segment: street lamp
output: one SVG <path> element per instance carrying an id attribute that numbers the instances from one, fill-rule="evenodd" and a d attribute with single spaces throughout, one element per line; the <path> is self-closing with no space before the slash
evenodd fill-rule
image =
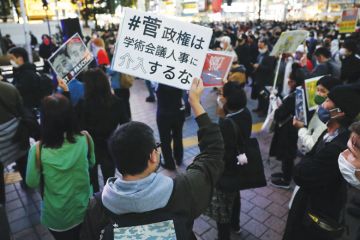
<path id="1" fill-rule="evenodd" d="M 48 26 L 49 35 L 51 38 L 51 30 L 49 21 L 48 12 L 48 4 L 47 0 L 42 0 L 43 4 L 43 8 L 45 11 L 47 24 Z"/>

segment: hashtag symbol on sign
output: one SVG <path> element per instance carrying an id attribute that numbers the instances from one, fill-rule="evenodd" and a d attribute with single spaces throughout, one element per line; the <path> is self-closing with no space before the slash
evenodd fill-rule
<path id="1" fill-rule="evenodd" d="M 138 29 L 139 27 L 140 22 L 141 24 L 140 17 L 135 15 L 134 15 L 132 19 L 131 17 L 129 24 L 128 22 L 129 28 L 129 30 L 131 30 L 135 31 L 137 27 Z"/>

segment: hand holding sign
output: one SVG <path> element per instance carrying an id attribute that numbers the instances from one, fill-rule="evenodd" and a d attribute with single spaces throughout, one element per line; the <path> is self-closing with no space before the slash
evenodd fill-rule
<path id="1" fill-rule="evenodd" d="M 195 116 L 196 117 L 201 115 L 201 114 L 205 113 L 205 111 L 200 103 L 201 96 L 203 92 L 204 88 L 202 79 L 194 78 L 189 92 L 189 102 L 194 112 Z"/>

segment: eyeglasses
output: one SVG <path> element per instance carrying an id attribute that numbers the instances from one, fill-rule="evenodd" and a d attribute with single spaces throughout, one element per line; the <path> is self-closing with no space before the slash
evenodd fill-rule
<path id="1" fill-rule="evenodd" d="M 157 150 L 161 147 L 161 143 L 159 142 L 158 141 L 155 145 L 154 149 L 157 151 L 159 151 Z"/>

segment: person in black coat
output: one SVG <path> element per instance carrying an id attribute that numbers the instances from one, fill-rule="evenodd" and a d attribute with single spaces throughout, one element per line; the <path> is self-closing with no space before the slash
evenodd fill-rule
<path id="1" fill-rule="evenodd" d="M 82 129 L 87 130 L 94 140 L 95 148 L 96 164 L 90 173 L 90 178 L 94 192 L 99 192 L 98 174 L 97 165 L 100 164 L 102 172 L 104 183 L 105 184 L 108 178 L 114 176 L 115 172 L 115 166 L 108 151 L 107 145 L 107 141 L 119 124 L 123 124 L 129 121 L 124 104 L 121 99 L 112 94 L 107 75 L 100 68 L 95 68 L 85 72 L 83 76 L 85 85 L 85 98 L 80 100 L 76 107 L 77 114 L 80 121 L 80 125 Z"/>
<path id="2" fill-rule="evenodd" d="M 248 77 L 251 72 L 250 71 L 250 48 L 248 44 L 247 43 L 247 36 L 244 34 L 242 34 L 240 38 L 238 40 L 238 45 L 235 49 L 238 59 L 238 64 L 245 66 L 247 75 Z"/>
<path id="3" fill-rule="evenodd" d="M 39 47 L 39 54 L 42 59 L 43 57 L 44 63 L 44 72 L 47 73 L 49 72 L 50 68 L 50 66 L 47 60 L 56 50 L 57 49 L 56 45 L 52 42 L 52 40 L 49 35 L 44 34 L 43 36 L 42 34 L 42 42 Z"/>
<path id="4" fill-rule="evenodd" d="M 223 108 L 226 118 L 219 118 L 219 124 L 225 144 L 225 154 L 223 159 L 225 163 L 225 168 L 221 178 L 213 192 L 213 196 L 210 205 L 205 214 L 214 219 L 217 223 L 219 240 L 229 240 L 231 230 L 240 233 L 240 222 L 239 218 L 241 205 L 240 204 L 240 192 L 230 192 L 223 188 L 223 184 L 221 184 L 222 178 L 233 175 L 238 173 L 233 170 L 237 168 L 238 161 L 237 157 L 239 148 L 243 152 L 244 144 L 240 141 L 242 139 L 246 140 L 250 138 L 252 127 L 252 118 L 250 112 L 246 107 L 246 95 L 240 84 L 236 82 L 228 82 L 224 85 L 223 92 L 224 103 Z M 238 129 L 234 129 L 231 119 L 236 124 Z M 238 142 L 233 141 L 238 138 Z M 242 137 L 238 136 L 241 134 Z"/>
<path id="5" fill-rule="evenodd" d="M 339 51 L 343 53 L 343 55 L 341 59 L 342 63 L 341 70 L 341 80 L 346 83 L 352 84 L 360 81 L 360 57 L 357 53 L 357 49 L 356 42 L 357 41 L 353 40 L 348 39 L 350 40 L 345 40 L 343 47 L 343 48 Z"/>
<path id="6" fill-rule="evenodd" d="M 360 111 L 360 91 L 348 86 L 338 86 L 330 92 L 327 99 L 320 107 L 318 111 L 320 120 L 327 124 L 327 130 L 321 135 L 313 148 L 294 168 L 294 181 L 300 188 L 294 198 L 289 214 L 283 239 L 286 240 L 330 240 L 335 238 L 328 235 L 326 230 L 319 228 L 309 214 L 320 219 L 340 223 L 341 211 L 344 205 L 346 192 L 344 180 L 339 169 L 338 158 L 339 154 L 346 149 L 346 144 L 351 134 L 347 128 L 352 121 Z"/>
<path id="7" fill-rule="evenodd" d="M 295 101 L 296 95 L 295 91 L 297 86 L 301 86 L 303 83 L 302 78 L 295 73 L 300 66 L 295 62 L 292 67 L 292 71 L 289 77 L 288 83 L 290 91 L 290 94 L 284 98 L 282 105 L 275 111 L 274 120 L 276 124 L 273 137 L 270 148 L 270 156 L 275 157 L 282 162 L 282 172 L 272 174 L 271 184 L 276 187 L 286 188 L 286 189 L 290 188 L 290 184 L 292 177 L 292 172 L 294 164 L 294 159 L 296 158 L 297 146 L 297 142 L 298 138 L 297 129 L 293 126 L 292 121 L 295 114 Z"/>
<path id="8" fill-rule="evenodd" d="M 261 116 L 265 116 L 268 106 L 268 99 L 264 93 L 265 86 L 269 86 L 273 83 L 275 71 L 274 72 L 276 65 L 276 61 L 275 57 L 270 56 L 269 46 L 266 39 L 263 38 L 258 41 L 259 53 L 257 57 L 257 62 L 251 66 L 254 68 L 253 77 L 253 82 L 252 97 L 258 100 L 258 108 L 253 110 Z"/>
<path id="9" fill-rule="evenodd" d="M 183 154 L 184 154 L 182 138 L 182 131 L 185 119 L 185 108 L 182 103 L 182 98 L 183 90 L 161 84 L 160 83 L 156 92 L 157 98 L 157 117 L 156 119 L 160 136 L 161 146 L 162 153 L 164 158 L 164 163 L 161 164 L 165 169 L 172 170 L 176 170 L 175 162 L 179 166 L 183 163 Z M 171 143 L 173 140 L 173 150 L 171 147 Z"/>

